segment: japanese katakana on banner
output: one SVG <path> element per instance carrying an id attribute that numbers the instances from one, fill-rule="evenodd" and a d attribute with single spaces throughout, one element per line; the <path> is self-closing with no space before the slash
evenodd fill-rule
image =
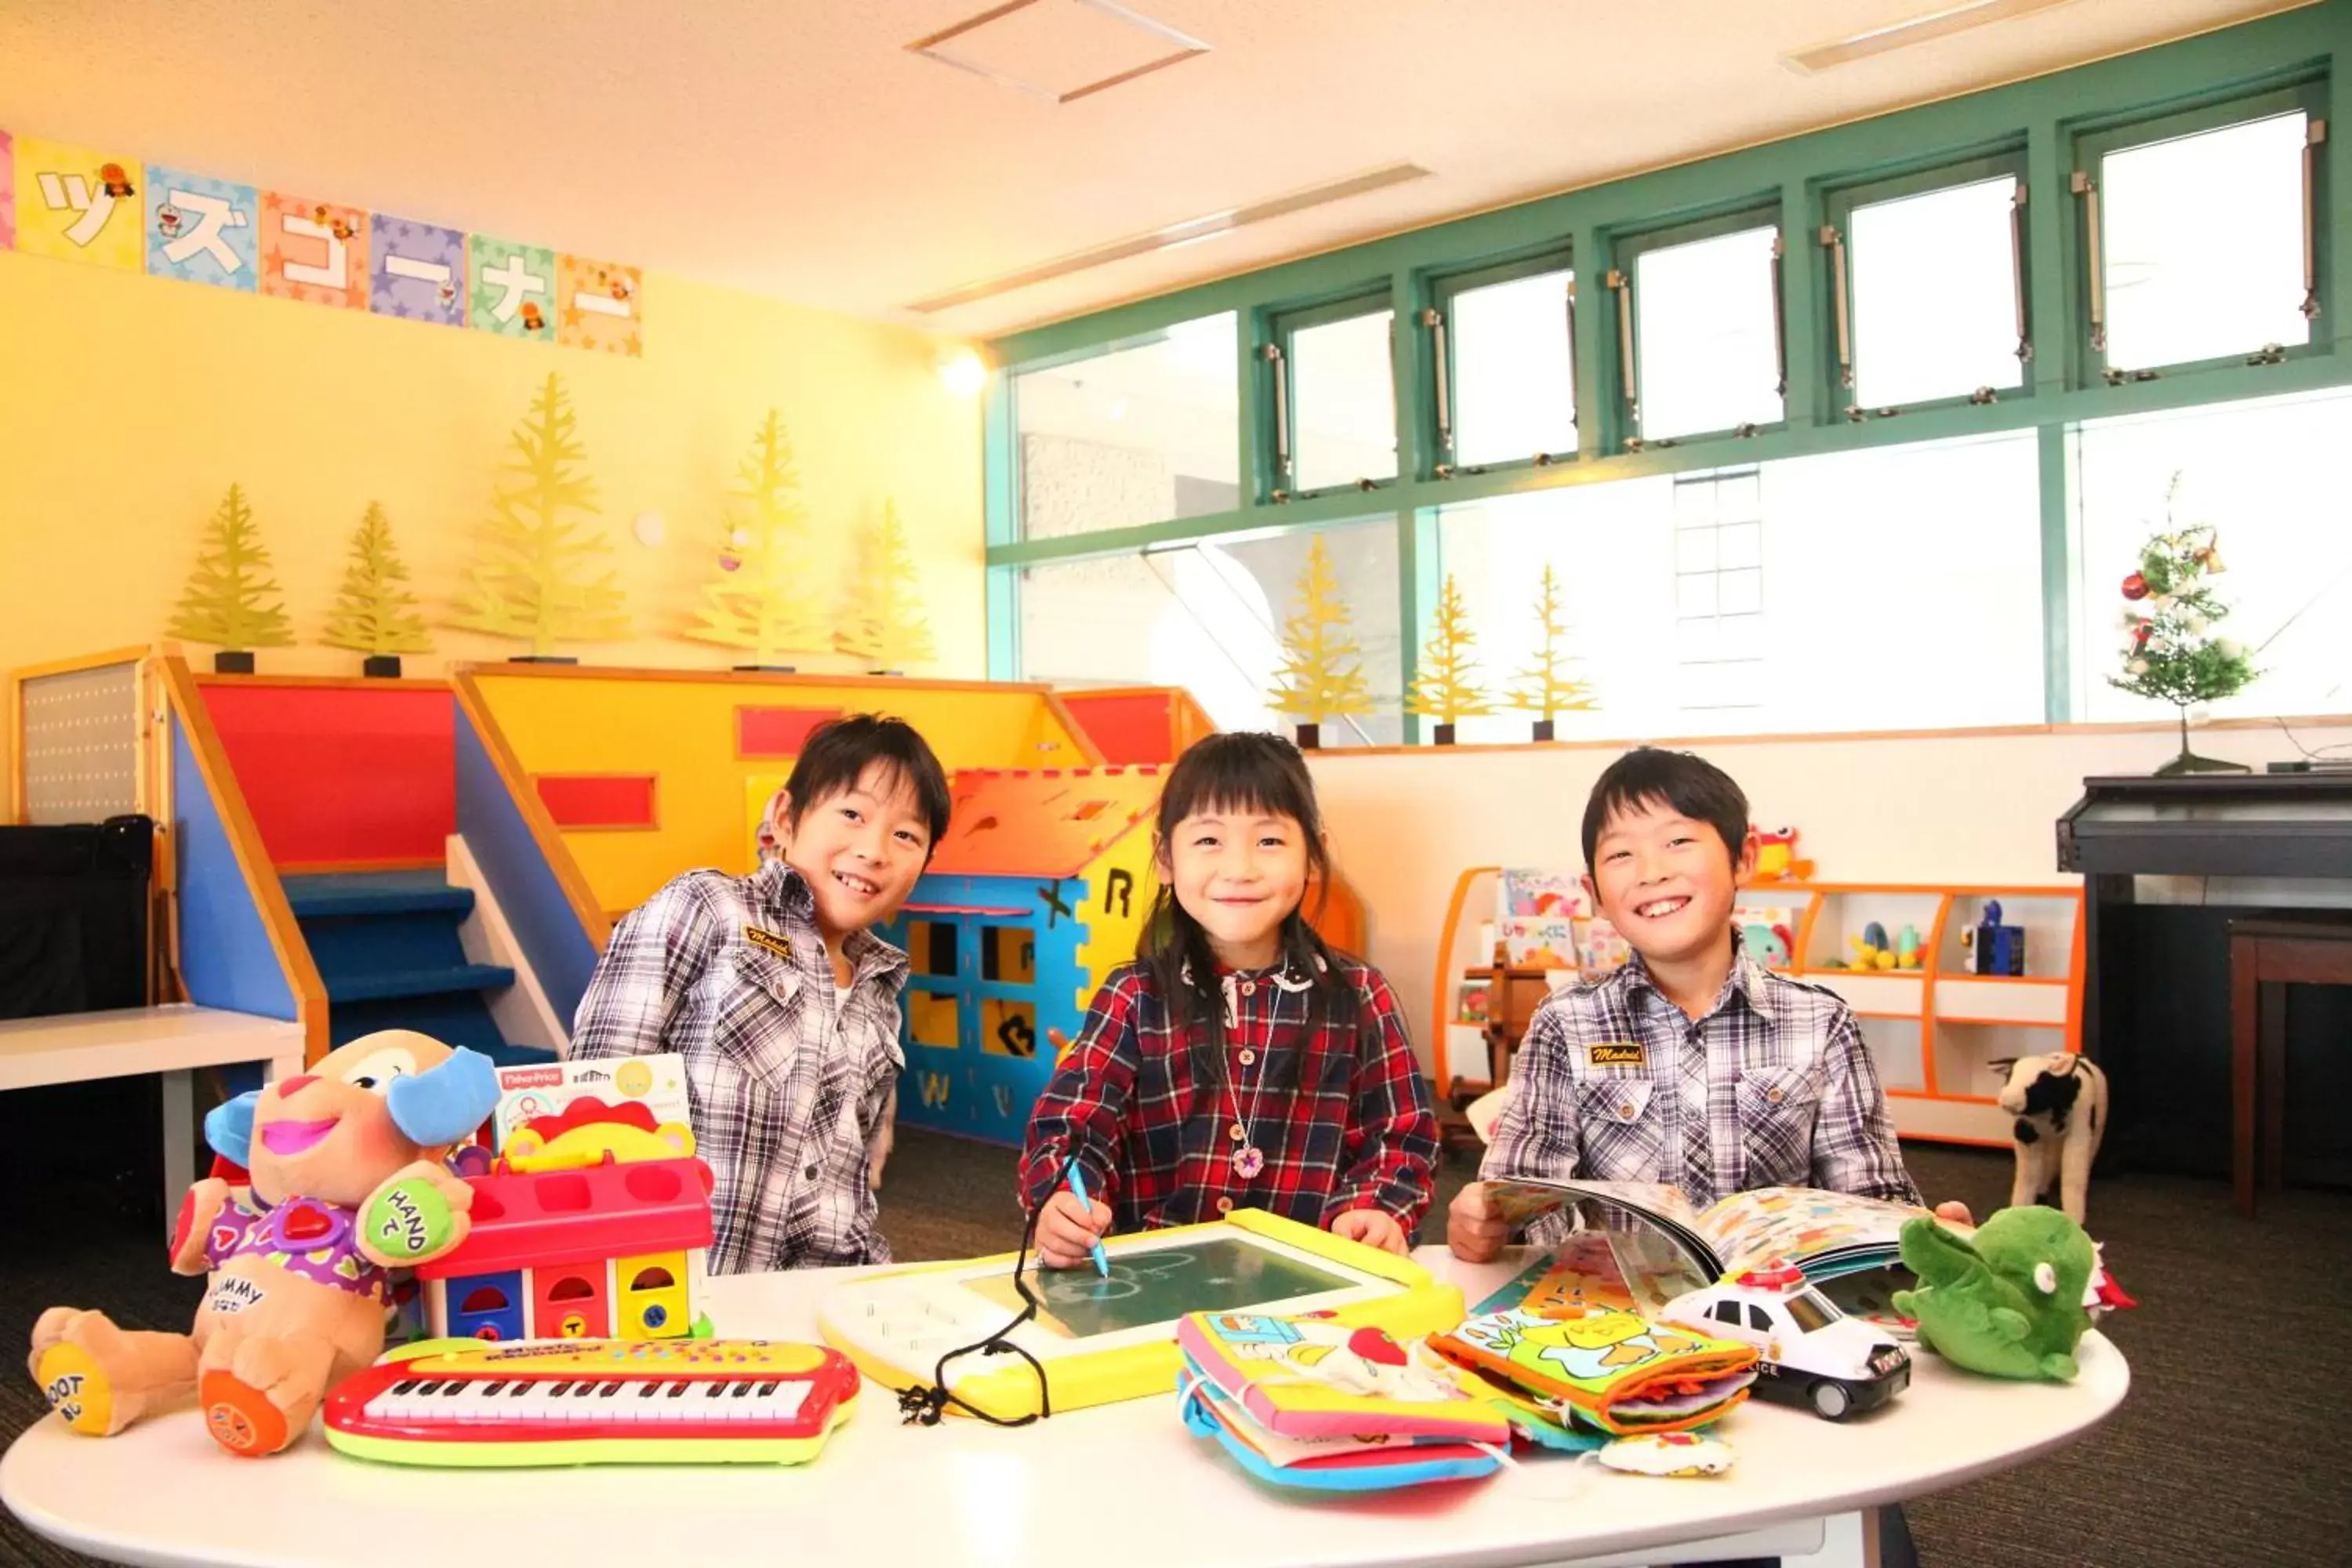
<path id="1" fill-rule="evenodd" d="M 306 196 L 297 196 L 0 130 L 0 247 L 320 305 L 493 332 L 501 336 L 633 356 L 642 355 L 641 269 Z"/>

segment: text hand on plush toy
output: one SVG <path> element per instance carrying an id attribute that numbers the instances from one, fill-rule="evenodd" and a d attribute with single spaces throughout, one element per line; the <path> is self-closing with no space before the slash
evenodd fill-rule
<path id="1" fill-rule="evenodd" d="M 1449 1206 L 1447 1217 L 1448 1246 L 1455 1256 L 1468 1262 L 1489 1262 L 1498 1256 L 1508 1239 L 1508 1226 L 1495 1205 L 1484 1184 L 1474 1182 L 1465 1186 Z"/>
<path id="2" fill-rule="evenodd" d="M 228 1183 L 217 1177 L 208 1177 L 194 1183 L 184 1195 L 174 1227 L 169 1263 L 173 1272 L 183 1275 L 201 1275 L 210 1268 L 208 1244 L 213 1225 L 228 1205 L 232 1194 Z"/>
<path id="3" fill-rule="evenodd" d="M 405 1266 L 431 1260 L 462 1244 L 469 1229 L 474 1188 L 439 1164 L 423 1161 L 409 1165 L 379 1185 L 362 1205 L 359 1246 L 371 1259 L 388 1266 Z"/>
<path id="4" fill-rule="evenodd" d="M 1409 1250 L 1403 1228 L 1394 1217 L 1379 1209 L 1360 1208 L 1344 1212 L 1332 1219 L 1328 1228 L 1336 1237 L 1374 1247 L 1402 1256 Z"/>

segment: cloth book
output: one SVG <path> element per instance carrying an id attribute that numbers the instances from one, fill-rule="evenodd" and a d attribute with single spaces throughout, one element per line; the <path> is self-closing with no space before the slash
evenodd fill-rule
<path id="1" fill-rule="evenodd" d="M 1573 1421 L 1612 1435 L 1687 1429 L 1716 1420 L 1745 1398 L 1758 1371 L 1756 1349 L 1676 1325 L 1656 1324 L 1631 1312 L 1597 1309 L 1576 1318 L 1545 1318 L 1515 1309 L 1480 1315 L 1430 1339 L 1433 1349 L 1465 1365 L 1507 1382 L 1565 1411 Z"/>

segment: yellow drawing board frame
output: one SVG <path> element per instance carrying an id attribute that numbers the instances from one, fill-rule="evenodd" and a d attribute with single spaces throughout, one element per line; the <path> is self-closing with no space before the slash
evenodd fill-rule
<path id="1" fill-rule="evenodd" d="M 1414 1337 L 1454 1327 L 1465 1317 L 1460 1289 L 1438 1281 L 1418 1263 L 1266 1212 L 1242 1208 L 1216 1222 L 1134 1233 L 1104 1242 L 1115 1281 L 1150 1277 L 1157 1262 L 1197 1259 L 1211 1247 L 1228 1258 L 1247 1256 L 1295 1285 L 1314 1275 L 1316 1288 L 1265 1300 L 1208 1299 L 1144 1321 L 1088 1328 L 1077 1309 L 1024 1323 L 1005 1337 L 1045 1366 L 1054 1412 L 1170 1394 L 1181 1362 L 1175 1333 L 1184 1310 L 1205 1310 L 1292 1313 L 1326 1310 L 1343 1324 L 1374 1324 L 1399 1337 Z M 1009 1283 L 1016 1255 L 1010 1253 L 861 1276 L 830 1290 L 818 1307 L 819 1331 L 868 1377 L 893 1389 L 930 1386 L 940 1356 L 1002 1329 L 1021 1306 Z M 974 1354 L 960 1358 L 948 1368 L 948 1388 L 961 1401 L 1002 1421 L 1038 1412 L 1037 1373 L 1019 1356 Z M 1073 1298 L 1090 1296 L 1097 1278 L 1090 1264 L 1040 1275 L 1049 1299 L 1055 1281 Z"/>

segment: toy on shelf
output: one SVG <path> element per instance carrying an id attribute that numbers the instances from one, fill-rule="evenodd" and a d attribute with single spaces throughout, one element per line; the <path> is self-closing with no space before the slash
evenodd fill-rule
<path id="1" fill-rule="evenodd" d="M 1898 957 L 1883 925 L 1875 921 L 1865 923 L 1861 934 L 1848 939 L 1853 956 L 1844 963 L 1828 964 L 1824 967 L 1843 967 L 1861 972 L 1891 971 L 1897 966 Z"/>
<path id="2" fill-rule="evenodd" d="M 1896 936 L 1895 947 L 1895 968 L 1904 971 L 1920 970 L 1923 966 L 1924 952 L 1921 938 L 1916 927 L 1906 922 Z"/>
<path id="3" fill-rule="evenodd" d="M 1961 938 L 1967 973 L 1984 976 L 2019 977 L 2025 973 L 2025 934 L 2022 927 L 2001 924 L 2003 908 L 1998 900 L 1986 901 L 1978 926 L 1962 930 Z"/>
<path id="4" fill-rule="evenodd" d="M 1328 1317 L 1204 1311 L 1189 1315 L 1178 1326 L 1180 1402 L 1187 1426 L 1197 1434 L 1214 1436 L 1247 1472 L 1273 1484 L 1307 1489 L 1367 1491 L 1493 1474 L 1511 1432 L 1507 1422 L 1422 1339 L 1398 1340 L 1376 1326 L 1346 1326 Z"/>
<path id="5" fill-rule="evenodd" d="M 449 1149 L 484 1122 L 497 1097 L 489 1059 L 410 1031 L 383 1031 L 345 1044 L 305 1072 L 225 1102 L 205 1118 L 206 1139 L 220 1156 L 249 1172 L 249 1188 L 238 1193 L 217 1175 L 195 1184 L 182 1205 L 170 1251 L 174 1272 L 212 1275 L 190 1334 L 124 1331 L 101 1313 L 54 1307 L 36 1321 L 29 1364 L 38 1386 L 72 1430 L 108 1436 L 195 1391 L 211 1436 L 228 1452 L 251 1458 L 278 1452 L 301 1433 L 330 1387 L 373 1361 L 385 1343 L 388 1269 L 429 1263 L 467 1240 L 476 1193 L 441 1164 Z"/>
<path id="6" fill-rule="evenodd" d="M 1770 830 L 1756 829 L 1757 855 L 1756 867 L 1749 879 L 1750 885 L 1804 881 L 1811 877 L 1815 869 L 1814 861 L 1796 858 L 1796 847 L 1800 830 L 1792 826 Z"/>
<path id="7" fill-rule="evenodd" d="M 1917 1289 L 1895 1294 L 1895 1310 L 1917 1320 L 1919 1342 L 1958 1366 L 1991 1376 L 2071 1383 L 2080 1372 L 2074 1352 L 2091 1321 L 2084 1304 L 2097 1264 L 2095 1249 L 2080 1225 L 2058 1210 L 2034 1205 L 2001 1209 L 1977 1228 L 1972 1238 L 1962 1237 L 1927 1216 L 1912 1220 L 1902 1230 L 1902 1258 L 1921 1281 Z"/>
<path id="8" fill-rule="evenodd" d="M 1746 954 L 1769 969 L 1784 970 L 1791 965 L 1795 943 L 1793 930 L 1783 911 L 1774 911 L 1784 918 L 1749 921 L 1741 926 L 1742 943 Z"/>
<path id="9" fill-rule="evenodd" d="M 2063 1214 L 2079 1224 L 2084 1220 L 2088 1179 L 2106 1122 L 2108 1090 L 2103 1069 L 2077 1053 L 2059 1051 L 1988 1065 L 2008 1068 L 2008 1079 L 1997 1098 L 2000 1106 L 2017 1119 L 2011 1132 L 2016 1163 L 2011 1205 L 2035 1205 L 2055 1184 Z"/>
<path id="10" fill-rule="evenodd" d="M 1673 1300 L 1659 1315 L 1667 1321 L 1728 1337 L 1757 1347 L 1759 1362 L 1759 1394 L 1780 1402 L 1809 1405 L 1818 1415 L 1832 1421 L 1884 1405 L 1908 1385 L 1910 1358 L 1894 1340 L 1861 1320 L 1846 1316 L 1793 1265 L 1776 1259 Z"/>
<path id="11" fill-rule="evenodd" d="M 383 1462 L 440 1467 L 507 1467 L 607 1463 L 805 1462 L 854 1412 L 861 1380 L 845 1356 L 821 1346 L 779 1342 L 709 1340 L 684 1343 L 584 1342 L 575 1346 L 436 1346 L 396 1354 L 337 1386 L 328 1402 L 324 1419 L 326 1440 L 340 1452 Z"/>

